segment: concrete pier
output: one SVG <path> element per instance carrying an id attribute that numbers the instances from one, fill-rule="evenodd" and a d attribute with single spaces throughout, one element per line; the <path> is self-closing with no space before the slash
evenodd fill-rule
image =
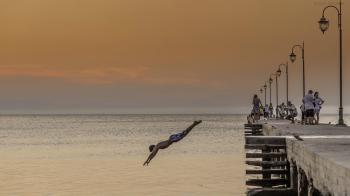
<path id="1" fill-rule="evenodd" d="M 335 196 L 350 196 L 350 127 L 340 127 L 333 125 L 307 125 L 293 124 L 289 121 L 281 120 L 259 121 L 262 126 L 262 131 L 264 136 L 286 136 L 287 158 L 290 164 L 291 176 L 291 188 L 296 192 L 298 196 L 322 195 L 326 196 L 330 195 Z"/>

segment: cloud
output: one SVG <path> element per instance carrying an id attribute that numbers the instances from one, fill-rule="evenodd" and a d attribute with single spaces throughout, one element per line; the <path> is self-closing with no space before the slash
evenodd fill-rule
<path id="1" fill-rule="evenodd" d="M 143 75 L 146 69 L 145 67 L 132 67 L 134 68 L 105 66 L 95 67 L 91 66 L 85 67 L 59 68 L 55 67 L 41 66 L 36 66 L 27 65 L 23 66 L 0 66 L 0 77 L 23 77 L 46 78 L 54 78 L 59 79 L 70 82 L 84 84 L 109 84 L 117 82 L 126 81 L 131 81 L 135 80 Z"/>
<path id="2" fill-rule="evenodd" d="M 30 65 L 20 66 L 0 66 L 0 77 L 12 77 L 21 78 L 31 77 L 35 78 L 58 79 L 64 82 L 87 85 L 100 85 L 123 84 L 132 84 L 155 85 L 160 86 L 169 85 L 206 86 L 219 88 L 223 86 L 223 83 L 186 73 L 173 74 L 162 73 L 156 72 L 149 67 L 145 66 L 132 66 L 128 67 L 106 66 L 92 66 L 64 68 L 45 66 L 36 66 Z"/>

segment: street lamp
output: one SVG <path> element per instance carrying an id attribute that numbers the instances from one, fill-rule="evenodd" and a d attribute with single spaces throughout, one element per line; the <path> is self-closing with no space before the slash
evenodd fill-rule
<path id="1" fill-rule="evenodd" d="M 286 99 L 287 103 L 286 101 L 287 104 L 289 100 L 289 78 L 288 80 L 289 76 L 288 67 L 288 62 L 285 64 L 283 63 L 279 65 L 279 67 L 277 71 L 278 75 L 280 76 L 282 72 L 281 69 L 281 68 L 283 65 L 286 69 Z"/>
<path id="2" fill-rule="evenodd" d="M 278 78 L 279 76 L 278 71 L 275 73 L 270 74 L 270 79 L 271 80 L 273 79 L 271 77 L 274 76 L 275 76 L 276 84 L 276 118 L 278 118 L 278 108 L 277 110 L 278 106 Z"/>
<path id="3" fill-rule="evenodd" d="M 303 66 L 302 70 L 303 86 L 303 96 L 305 96 L 305 63 L 304 46 L 304 42 L 301 44 L 303 45 L 297 44 L 292 47 L 292 51 L 290 55 L 289 56 L 291 62 L 294 63 L 296 59 L 296 54 L 294 53 L 294 49 L 297 47 L 301 49 L 302 53 L 302 68 Z"/>
<path id="4" fill-rule="evenodd" d="M 339 112 L 339 116 L 338 125 L 345 126 L 344 120 L 343 117 L 343 107 L 342 100 L 343 96 L 342 87 L 343 80 L 342 65 L 342 4 L 341 0 L 339 2 L 339 9 L 335 6 L 327 6 L 323 9 L 322 16 L 318 23 L 319 23 L 320 30 L 321 30 L 323 34 L 324 34 L 327 29 L 328 31 L 329 25 L 329 20 L 325 18 L 325 12 L 327 8 L 333 8 L 337 10 L 338 14 L 338 19 L 339 39 L 339 56 L 340 76 L 340 81 L 339 79 L 340 85 L 340 95 Z"/>

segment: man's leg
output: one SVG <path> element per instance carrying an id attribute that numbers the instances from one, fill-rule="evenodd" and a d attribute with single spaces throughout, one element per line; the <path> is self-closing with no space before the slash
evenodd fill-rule
<path id="1" fill-rule="evenodd" d="M 305 112 L 302 112 L 302 124 L 305 124 Z"/>
<path id="2" fill-rule="evenodd" d="M 201 120 L 199 121 L 194 121 L 192 125 L 190 125 L 187 129 L 182 132 L 184 135 L 185 136 L 196 126 L 202 122 Z"/>

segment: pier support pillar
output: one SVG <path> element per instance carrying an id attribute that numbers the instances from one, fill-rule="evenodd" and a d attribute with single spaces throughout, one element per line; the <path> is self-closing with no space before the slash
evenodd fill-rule
<path id="1" fill-rule="evenodd" d="M 308 189 L 309 185 L 306 174 L 305 173 L 300 167 L 298 170 L 298 196 L 309 196 L 308 193 Z"/>
<path id="2" fill-rule="evenodd" d="M 298 169 L 296 163 L 292 160 L 290 163 L 290 185 L 291 189 L 293 189 L 296 193 L 298 190 Z"/>
<path id="3" fill-rule="evenodd" d="M 311 178 L 309 182 L 308 185 L 309 183 L 308 188 L 308 196 L 314 196 L 314 192 L 313 181 Z"/>
<path id="4" fill-rule="evenodd" d="M 271 151 L 271 149 L 269 148 L 264 148 L 263 150 L 262 148 L 262 153 L 270 153 Z M 263 174 L 263 179 L 271 179 L 271 174 Z M 269 166 L 262 166 L 262 169 L 265 170 L 269 170 L 272 168 Z M 271 161 L 271 158 L 262 158 L 262 161 L 267 161 L 265 162 Z M 273 187 L 271 186 L 266 186 L 269 187 Z"/>

